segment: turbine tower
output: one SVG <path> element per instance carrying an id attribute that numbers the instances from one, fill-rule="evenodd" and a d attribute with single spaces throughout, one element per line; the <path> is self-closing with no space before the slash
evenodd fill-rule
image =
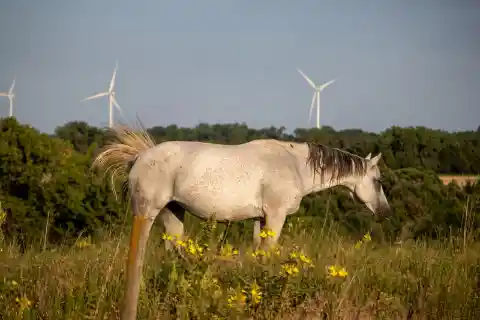
<path id="1" fill-rule="evenodd" d="M 311 119 L 312 112 L 316 102 L 317 113 L 316 116 L 316 126 L 319 130 L 320 128 L 320 92 L 322 91 L 328 86 L 334 82 L 335 82 L 335 79 L 329 81 L 321 85 L 317 86 L 316 86 L 314 82 L 310 79 L 299 69 L 296 70 L 305 78 L 305 79 L 315 91 L 312 100 L 311 106 L 309 112 L 309 121 L 310 123 Z"/>
<path id="2" fill-rule="evenodd" d="M 98 98 L 105 96 L 108 96 L 109 100 L 109 119 L 108 124 L 109 128 L 113 128 L 113 106 L 115 106 L 121 113 L 122 111 L 115 98 L 115 91 L 114 89 L 116 76 L 118 65 L 118 61 L 116 61 L 116 63 L 112 78 L 111 79 L 108 91 L 106 92 L 98 93 L 88 97 L 82 100 L 83 101 L 90 100 Z"/>
<path id="3" fill-rule="evenodd" d="M 12 117 L 13 115 L 13 100 L 15 96 L 14 92 L 13 92 L 15 85 L 15 78 L 8 92 L 4 93 L 0 93 L 0 96 L 3 96 L 8 98 L 9 100 L 9 117 Z"/>

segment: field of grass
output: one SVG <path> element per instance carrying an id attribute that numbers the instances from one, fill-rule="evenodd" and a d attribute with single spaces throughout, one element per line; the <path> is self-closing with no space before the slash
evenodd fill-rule
<path id="1" fill-rule="evenodd" d="M 279 248 L 269 253 L 251 252 L 251 239 L 230 228 L 228 240 L 220 235 L 226 226 L 208 223 L 197 229 L 184 244 L 183 256 L 165 252 L 160 227 L 152 230 L 141 289 L 138 319 L 428 319 L 480 319 L 480 243 L 470 242 L 467 236 L 436 241 L 411 240 L 394 244 L 380 243 L 366 235 L 362 240 L 339 236 L 334 225 L 312 226 L 306 228 L 299 222 L 285 225 Z M 118 319 L 122 299 L 128 238 L 126 234 L 117 232 L 105 236 L 103 241 L 92 243 L 87 239 L 79 239 L 74 246 L 40 250 L 35 248 L 21 254 L 16 247 L 3 244 L 0 254 L 0 307 L 3 319 Z"/>

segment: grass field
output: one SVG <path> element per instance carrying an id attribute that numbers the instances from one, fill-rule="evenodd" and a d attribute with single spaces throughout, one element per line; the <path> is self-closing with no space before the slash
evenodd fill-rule
<path id="1" fill-rule="evenodd" d="M 351 239 L 339 236 L 334 225 L 302 227 L 300 222 L 286 225 L 281 238 L 281 246 L 262 258 L 262 251 L 252 255 L 250 238 L 246 239 L 237 232 L 221 245 L 220 232 L 226 227 L 222 225 L 206 224 L 195 232 L 194 241 L 185 241 L 184 258 L 164 251 L 161 231 L 158 227 L 152 231 L 141 289 L 138 319 L 428 319 L 480 319 L 480 244 L 469 241 L 467 234 L 462 238 L 451 238 L 440 241 L 409 241 L 395 244 L 379 243 L 367 235 L 362 239 Z M 4 319 L 118 319 L 124 283 L 127 235 L 115 235 L 105 235 L 104 240 L 95 244 L 86 239 L 79 239 L 74 246 L 43 250 L 33 249 L 20 255 L 16 247 L 4 245 L 0 254 L 0 308 Z"/>

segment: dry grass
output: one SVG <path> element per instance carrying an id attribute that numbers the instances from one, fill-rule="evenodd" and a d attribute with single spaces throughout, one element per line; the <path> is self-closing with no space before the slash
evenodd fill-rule
<path id="1" fill-rule="evenodd" d="M 355 246 L 355 242 L 330 232 L 325 236 L 306 234 L 294 226 L 285 226 L 280 255 L 273 254 L 265 260 L 252 257 L 247 241 L 241 241 L 232 245 L 240 250 L 239 256 L 228 256 L 227 249 L 220 258 L 219 251 L 214 248 L 219 240 L 209 231 L 202 230 L 194 237 L 201 243 L 208 242 L 210 249 L 202 257 L 186 252 L 186 260 L 165 252 L 159 230 L 153 230 L 142 284 L 138 319 L 398 319 L 480 319 L 480 244 L 458 239 L 448 239 L 436 242 L 414 241 L 396 245 L 379 245 L 372 241 Z M 80 241 L 75 247 L 39 252 L 18 253 L 15 247 L 7 247 L 0 254 L 0 273 L 5 278 L 0 280 L 0 309 L 3 313 L 2 319 L 78 319 L 118 319 L 124 283 L 124 268 L 127 240 L 124 236 L 94 244 Z M 345 278 L 329 276 L 328 265 L 337 265 L 345 268 L 348 274 Z M 299 272 L 287 277 L 281 275 L 282 265 L 288 262 L 295 264 Z M 235 293 L 242 295 L 242 289 L 246 291 L 245 302 L 228 306 L 228 297 Z M 292 260 L 289 256 L 292 252 L 303 253 L 312 259 L 313 267 L 299 260 Z M 256 305 L 251 290 L 257 284 L 262 296 Z M 32 302 L 30 306 L 25 302 L 22 310 L 22 297 Z"/>
<path id="2" fill-rule="evenodd" d="M 463 187 L 464 186 L 468 183 L 476 183 L 479 181 L 480 177 L 475 175 L 440 175 L 439 177 L 445 185 L 448 185 L 452 181 Z"/>

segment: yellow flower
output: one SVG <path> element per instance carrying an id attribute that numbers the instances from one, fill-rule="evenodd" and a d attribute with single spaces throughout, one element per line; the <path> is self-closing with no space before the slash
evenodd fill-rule
<path id="1" fill-rule="evenodd" d="M 302 262 L 308 265 L 313 265 L 312 262 L 312 260 L 306 256 L 302 254 L 301 253 L 299 257 Z"/>
<path id="2" fill-rule="evenodd" d="M 289 256 L 290 259 L 299 260 L 306 265 L 310 267 L 313 266 L 312 259 L 305 255 L 306 254 L 295 252 L 290 253 Z"/>
<path id="3" fill-rule="evenodd" d="M 277 234 L 275 232 L 267 229 L 265 229 L 261 231 L 259 235 L 262 238 L 273 237 Z"/>
<path id="4" fill-rule="evenodd" d="M 22 297 L 18 297 L 17 296 L 16 301 L 19 305 L 19 309 L 20 307 L 21 312 L 23 312 L 23 310 L 28 309 L 32 304 L 32 303 L 24 294 Z"/>
<path id="5" fill-rule="evenodd" d="M 12 280 L 11 283 L 12 286 L 17 286 L 18 284 L 18 282 L 14 280 Z"/>
<path id="6" fill-rule="evenodd" d="M 181 240 L 177 240 L 176 243 L 178 245 L 182 247 L 186 247 L 186 243 L 185 242 Z"/>
<path id="7" fill-rule="evenodd" d="M 328 269 L 329 275 L 334 277 L 337 276 L 338 273 L 337 270 L 336 266 L 332 265 L 333 266 L 329 266 Z"/>
<path id="8" fill-rule="evenodd" d="M 283 265 L 282 266 L 282 270 L 280 274 L 280 275 L 285 276 L 287 276 L 299 273 L 299 270 L 297 266 L 293 264 L 285 264 Z"/>
<path id="9" fill-rule="evenodd" d="M 348 275 L 348 272 L 344 269 L 346 268 L 341 268 L 338 272 L 338 276 L 344 278 Z"/>
<path id="10" fill-rule="evenodd" d="M 162 235 L 162 239 L 168 241 L 172 241 L 173 239 L 173 237 L 172 236 L 167 234 L 168 233 L 163 233 Z"/>
<path id="11" fill-rule="evenodd" d="M 258 250 L 254 250 L 256 251 L 252 252 L 252 256 L 254 257 L 261 256 L 267 256 L 267 254 L 264 250 L 260 249 Z"/>
<path id="12" fill-rule="evenodd" d="M 328 267 L 328 272 L 330 276 L 335 277 L 339 276 L 337 277 L 345 278 L 348 274 L 348 273 L 345 268 L 341 268 L 335 265 L 332 265 Z"/>
<path id="13" fill-rule="evenodd" d="M 355 245 L 355 248 L 358 249 L 360 248 L 363 242 L 361 241 L 357 241 Z"/>
<path id="14" fill-rule="evenodd" d="M 227 298 L 228 305 L 230 308 L 234 306 L 236 304 L 240 305 L 244 305 L 246 301 L 246 293 L 243 289 L 241 292 L 233 293 L 235 294 L 230 295 L 228 299 Z"/>
<path id="15" fill-rule="evenodd" d="M 221 248 L 220 252 L 221 256 L 228 257 L 229 257 L 240 254 L 238 253 L 240 252 L 236 249 L 232 249 L 234 248 L 229 244 L 228 243 L 223 247 Z"/>
<path id="16" fill-rule="evenodd" d="M 90 237 L 86 237 L 88 238 L 85 238 L 77 242 L 76 245 L 79 248 L 85 248 L 91 246 L 91 244 Z"/>
<path id="17" fill-rule="evenodd" d="M 370 233 L 366 233 L 363 237 L 363 241 L 366 242 L 368 242 L 372 240 L 371 237 Z"/>
<path id="18" fill-rule="evenodd" d="M 188 244 L 184 243 L 186 242 L 181 242 L 184 244 L 179 244 L 187 249 L 186 250 L 186 251 L 195 256 L 197 256 L 201 257 L 203 254 L 203 248 L 196 243 L 194 242 L 190 239 L 188 239 L 187 242 Z M 178 241 L 177 242 L 178 244 Z"/>
<path id="19" fill-rule="evenodd" d="M 262 298 L 262 292 L 260 291 L 260 287 L 255 283 L 253 283 L 250 292 L 253 305 L 254 304 L 259 304 Z"/>
<path id="20" fill-rule="evenodd" d="M 2 210 L 1 206 L 1 202 L 0 204 L 0 225 L 2 225 L 6 220 L 6 212 Z"/>

